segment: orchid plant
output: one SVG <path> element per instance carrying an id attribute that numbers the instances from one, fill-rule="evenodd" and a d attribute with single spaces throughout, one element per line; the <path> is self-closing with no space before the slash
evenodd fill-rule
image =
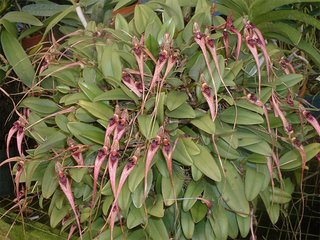
<path id="1" fill-rule="evenodd" d="M 79 30 L 56 40 L 48 50 L 35 55 L 33 59 L 36 66 L 35 77 L 29 84 L 23 100 L 20 104 L 20 117 L 8 134 L 7 142 L 16 141 L 20 156 L 10 157 L 2 164 L 16 162 L 13 172 L 16 184 L 17 200 L 19 204 L 37 196 L 41 207 L 44 202 L 49 202 L 48 212 L 51 226 L 69 230 L 70 239 L 76 232 L 81 239 L 117 239 L 124 236 L 129 239 L 205 239 L 224 239 L 250 235 L 256 240 L 254 229 L 256 205 L 260 200 L 264 205 L 272 223 L 276 223 L 286 204 L 290 202 L 295 180 L 289 173 L 297 171 L 301 174 L 300 185 L 307 162 L 320 153 L 320 144 L 312 140 L 320 134 L 320 125 L 294 94 L 300 86 L 303 77 L 287 59 L 285 55 L 272 41 L 266 41 L 261 30 L 245 17 L 230 17 L 213 16 L 211 3 L 203 0 L 180 5 L 177 1 L 153 1 L 135 6 L 133 18 L 125 18 L 121 13 L 114 16 L 112 27 L 90 21 L 85 30 Z M 23 139 L 33 139 L 35 143 L 27 149 L 22 149 Z M 6 32 L 3 37 L 10 37 Z"/>

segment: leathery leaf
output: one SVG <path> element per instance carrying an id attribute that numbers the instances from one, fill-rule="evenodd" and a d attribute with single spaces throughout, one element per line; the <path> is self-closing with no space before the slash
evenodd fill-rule
<path id="1" fill-rule="evenodd" d="M 221 181 L 221 175 L 220 170 L 216 162 L 210 152 L 207 148 L 201 145 L 197 144 L 201 152 L 200 153 L 200 154 L 192 156 L 193 161 L 196 167 L 208 177 L 217 182 Z"/>
<path id="2" fill-rule="evenodd" d="M 257 172 L 256 169 L 250 168 L 252 167 L 248 167 L 246 168 L 245 185 L 245 194 L 248 201 L 253 201 L 262 189 L 265 177 L 264 174 Z"/>
<path id="3" fill-rule="evenodd" d="M 239 215 L 244 217 L 248 215 L 250 211 L 248 202 L 245 195 L 245 191 L 244 184 L 240 176 L 235 168 L 232 164 L 227 161 L 224 161 L 224 167 L 226 171 L 226 177 L 223 177 L 221 182 L 218 182 L 217 185 L 219 191 L 223 199 L 229 207 Z"/>

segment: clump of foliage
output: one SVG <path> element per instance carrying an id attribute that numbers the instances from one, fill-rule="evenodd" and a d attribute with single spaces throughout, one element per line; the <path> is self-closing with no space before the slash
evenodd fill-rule
<path id="1" fill-rule="evenodd" d="M 30 198 L 38 197 L 41 207 L 44 201 L 51 202 L 48 210 L 51 227 L 61 226 L 63 230 L 70 228 L 70 237 L 76 229 L 81 239 L 92 239 L 99 236 L 104 239 L 126 236 L 130 239 L 168 239 L 173 237 L 179 239 L 219 239 L 236 238 L 239 234 L 244 237 L 251 233 L 254 239 L 254 214 L 257 202 L 262 200 L 272 222 L 277 222 L 281 210 L 285 210 L 294 189 L 294 184 L 289 172 L 297 170 L 302 175 L 308 161 L 320 152 L 320 144 L 311 142 L 320 132 L 319 124 L 299 102 L 294 93 L 298 89 L 303 78 L 285 58 L 283 52 L 275 45 L 265 40 L 259 28 L 250 22 L 247 17 L 227 18 L 212 15 L 211 6 L 207 1 L 201 0 L 194 4 L 183 1 L 182 8 L 177 1 L 156 1 L 136 5 L 132 19 L 127 19 L 119 14 L 114 17 L 114 27 L 107 27 L 89 21 L 86 30 L 79 30 L 53 42 L 48 51 L 37 54 L 33 59 L 38 65 L 32 76 L 24 83 L 28 86 L 26 96 L 19 106 L 21 110 L 20 117 L 8 134 L 8 144 L 15 134 L 20 156 L 10 158 L 5 162 L 16 162 L 14 170 L 17 200 L 19 204 L 27 203 Z M 37 143 L 25 151 L 21 147 L 24 137 L 32 139 Z M 2 42 L 12 43 L 13 36 L 5 29 L 1 36 Z M 28 66 L 32 63 L 25 57 Z"/>

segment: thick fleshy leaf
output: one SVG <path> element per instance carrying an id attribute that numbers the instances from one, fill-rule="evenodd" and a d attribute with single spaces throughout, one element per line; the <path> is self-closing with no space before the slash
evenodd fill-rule
<path id="1" fill-rule="evenodd" d="M 132 100 L 121 88 L 118 88 L 104 92 L 101 94 L 95 97 L 94 99 L 95 103 L 97 101 L 101 101 L 118 100 Z"/>
<path id="2" fill-rule="evenodd" d="M 59 110 L 59 107 L 56 103 L 51 100 L 42 98 L 32 97 L 27 97 L 29 98 L 24 99 L 22 103 L 20 104 L 23 106 L 29 108 L 34 111 L 41 114 L 48 114 L 53 113 Z"/>
<path id="3" fill-rule="evenodd" d="M 17 39 L 10 33 L 6 30 L 3 29 L 1 33 L 1 43 L 3 51 L 8 61 L 13 68 L 14 71 L 21 80 L 26 86 L 31 87 L 36 83 L 35 78 L 35 71 L 30 60 Z"/>
<path id="4" fill-rule="evenodd" d="M 198 145 L 199 148 L 201 152 L 200 153 L 200 154 L 192 156 L 193 161 L 196 167 L 208 177 L 217 182 L 221 181 L 221 175 L 220 170 L 216 162 L 210 152 L 207 148 L 201 145 Z"/>
<path id="5" fill-rule="evenodd" d="M 272 194 L 269 190 L 270 189 L 266 189 L 266 190 L 260 193 L 260 196 L 263 201 L 264 204 L 270 219 L 273 224 L 274 224 L 278 221 L 280 214 L 280 205 L 276 203 L 272 203 L 272 201 L 270 201 Z"/>
<path id="6" fill-rule="evenodd" d="M 166 177 L 162 176 L 161 189 L 162 187 L 162 193 L 165 205 L 168 206 L 169 206 L 175 203 L 176 201 L 175 199 L 179 194 L 183 186 L 184 180 L 184 175 L 182 171 L 182 170 L 177 167 L 175 167 L 173 173 L 173 179 L 174 185 L 172 188 L 170 177 Z M 174 186 L 174 190 L 173 188 Z"/>
<path id="7" fill-rule="evenodd" d="M 104 141 L 104 131 L 101 129 L 92 125 L 79 122 L 68 122 L 67 126 L 70 132 L 76 137 L 84 144 L 92 144 L 92 142 L 97 143 L 101 145 L 103 145 Z"/>
<path id="8" fill-rule="evenodd" d="M 263 23 L 258 25 L 259 29 L 267 36 L 270 34 L 268 33 L 273 33 L 275 32 L 282 35 L 288 39 L 295 45 L 299 44 L 299 43 L 302 38 L 302 33 L 294 27 L 293 27 L 288 24 L 281 22 L 272 23 L 270 22 L 265 22 Z"/>
<path id="9" fill-rule="evenodd" d="M 234 123 L 244 125 L 251 125 L 260 124 L 264 123 L 264 118 L 263 120 L 262 116 L 257 113 L 238 107 L 236 113 L 236 111 L 235 107 L 229 107 L 229 108 L 223 111 L 219 116 L 222 121 L 227 123 L 234 124 Z"/>
<path id="10" fill-rule="evenodd" d="M 47 137 L 44 142 L 39 145 L 35 150 L 35 154 L 40 154 L 45 153 L 53 149 L 58 148 L 64 147 L 65 144 L 64 141 L 66 139 L 66 135 L 59 131 Z"/>
<path id="11" fill-rule="evenodd" d="M 22 23 L 28 24 L 36 26 L 42 26 L 43 24 L 40 20 L 26 12 L 18 11 L 10 11 L 1 18 L 4 19 L 5 19 L 11 22 Z"/>
<path id="12" fill-rule="evenodd" d="M 149 218 L 148 223 L 147 227 L 146 225 L 146 230 L 149 235 L 152 239 L 165 240 L 169 239 L 169 235 L 165 225 L 162 219 L 154 218 Z"/>
<path id="13" fill-rule="evenodd" d="M 221 182 L 217 182 L 217 186 L 222 198 L 229 207 L 239 215 L 244 217 L 248 215 L 250 211 L 249 206 L 248 200 L 246 199 L 245 192 L 245 187 L 241 177 L 232 164 L 227 161 L 226 160 L 223 164 L 226 171 L 226 177 L 223 177 Z"/>
<path id="14" fill-rule="evenodd" d="M 190 155 L 187 150 L 185 145 L 183 141 L 179 139 L 177 143 L 174 151 L 172 157 L 175 160 L 187 166 L 191 166 L 193 162 L 193 161 Z"/>
<path id="15" fill-rule="evenodd" d="M 55 228 L 69 212 L 70 208 L 69 210 L 70 207 L 66 205 L 65 205 L 60 209 L 56 208 L 58 207 L 53 207 L 52 213 L 50 215 L 50 226 L 53 228 Z"/>
<path id="16" fill-rule="evenodd" d="M 172 111 L 180 106 L 184 103 L 185 103 L 188 98 L 187 94 L 183 92 L 171 91 L 173 92 L 169 92 L 166 99 L 166 105 L 170 112 L 171 111 Z"/>
<path id="17" fill-rule="evenodd" d="M 94 116 L 100 119 L 104 120 L 108 120 L 113 116 L 113 112 L 112 108 L 105 104 L 106 103 L 98 102 L 92 102 L 81 100 L 80 100 L 78 104 Z"/>
<path id="18" fill-rule="evenodd" d="M 190 213 L 190 212 L 181 211 L 181 226 L 184 234 L 187 239 L 191 239 L 193 235 L 195 226 L 195 224 Z"/>
<path id="19" fill-rule="evenodd" d="M 276 86 L 277 91 L 279 91 L 283 90 L 288 89 L 296 85 L 300 82 L 302 81 L 303 77 L 301 74 L 290 74 L 288 75 L 284 75 L 279 78 L 276 82 L 277 88 Z"/>
<path id="20" fill-rule="evenodd" d="M 148 6 L 144 4 L 140 4 L 136 6 L 134 12 L 134 25 L 139 34 L 141 34 L 145 31 L 148 24 L 152 22 L 153 20 L 161 23 L 160 19 L 157 16 L 153 10 Z"/>
<path id="21" fill-rule="evenodd" d="M 245 183 L 245 194 L 248 201 L 253 201 L 262 189 L 265 176 L 264 175 L 264 174 L 257 172 L 256 169 L 250 168 L 252 167 L 248 167 L 246 168 Z"/>
<path id="22" fill-rule="evenodd" d="M 93 101 L 93 99 L 103 93 L 103 92 L 99 87 L 92 83 L 90 83 L 83 81 L 79 81 L 78 85 L 85 95 L 92 101 Z"/>
<path id="23" fill-rule="evenodd" d="M 313 26 L 317 28 L 318 29 L 320 29 L 320 23 L 317 19 L 312 16 L 297 10 L 293 10 L 289 9 L 290 10 L 283 10 L 271 11 L 265 14 L 259 15 L 254 18 L 253 23 L 258 24 L 263 22 L 274 21 L 285 20 L 300 21 Z"/>
<path id="24" fill-rule="evenodd" d="M 55 170 L 55 163 L 54 161 L 50 161 L 47 167 L 43 176 L 41 187 L 42 187 L 42 194 L 44 198 L 50 198 L 57 188 L 59 184 Z"/>
<path id="25" fill-rule="evenodd" d="M 237 222 L 241 237 L 245 238 L 246 237 L 247 237 L 250 230 L 250 217 L 248 216 L 244 216 L 236 215 Z"/>
<path id="26" fill-rule="evenodd" d="M 29 13 L 30 14 L 34 16 L 45 17 L 49 17 L 60 12 L 61 12 L 69 7 L 69 5 L 66 5 L 58 4 L 48 1 L 49 2 L 45 2 L 41 3 L 41 2 L 34 4 L 29 4 L 25 6 L 22 8 L 23 12 Z"/>
<path id="27" fill-rule="evenodd" d="M 194 205 L 197 201 L 197 198 L 200 197 L 204 189 L 204 184 L 200 181 L 196 182 L 193 181 L 189 182 L 188 186 L 184 195 L 183 206 L 183 210 L 186 212 L 190 210 Z"/>
<path id="28" fill-rule="evenodd" d="M 248 150 L 253 153 L 256 153 L 267 156 L 271 156 L 272 154 L 272 150 L 270 146 L 267 142 L 261 140 L 259 143 L 250 144 L 242 147 L 247 150 Z"/>
<path id="29" fill-rule="evenodd" d="M 159 130 L 159 126 L 157 122 L 150 116 L 152 115 L 139 115 L 138 120 L 139 128 L 141 132 L 147 140 L 154 138 L 157 134 Z"/>
<path id="30" fill-rule="evenodd" d="M 205 114 L 205 115 L 199 118 L 193 120 L 190 122 L 198 128 L 210 134 L 214 134 L 215 130 L 215 125 L 211 118 L 208 114 Z"/>
<path id="31" fill-rule="evenodd" d="M 148 199 L 147 203 L 148 213 L 149 214 L 152 216 L 158 217 L 160 218 L 164 217 L 164 213 L 165 211 L 164 206 L 164 202 L 161 195 L 159 193 L 156 197 L 156 199 Z"/>
<path id="32" fill-rule="evenodd" d="M 103 49 L 103 53 L 101 59 L 101 64 L 102 72 L 105 78 L 111 77 L 117 80 L 118 81 L 120 81 L 122 74 L 122 65 L 119 54 L 117 53 L 116 49 L 112 46 L 105 46 Z"/>
<path id="33" fill-rule="evenodd" d="M 139 224 L 144 224 L 146 221 L 146 216 L 143 207 L 139 208 L 137 208 L 133 205 L 131 205 L 129 213 L 127 217 L 127 226 L 129 229 L 133 229 L 135 227 L 141 225 Z"/>
<path id="34" fill-rule="evenodd" d="M 196 116 L 194 109 L 188 104 L 187 103 L 183 103 L 183 104 L 179 106 L 179 107 L 172 111 L 167 111 L 166 114 L 168 117 L 175 118 L 195 118 Z"/>
<path id="35" fill-rule="evenodd" d="M 296 149 L 295 149 L 286 153 L 282 156 L 280 158 L 280 168 L 284 170 L 292 170 L 300 167 L 302 163 L 301 157 L 299 153 Z M 308 161 L 310 160 L 320 152 L 320 143 L 312 143 L 304 147 L 306 154 L 306 160 Z"/>
<path id="36" fill-rule="evenodd" d="M 206 215 L 208 213 L 208 209 L 207 206 L 200 201 L 197 201 L 190 210 L 193 220 L 196 223 L 200 222 Z"/>
<path id="37" fill-rule="evenodd" d="M 218 155 L 220 155 L 220 157 L 233 160 L 236 159 L 237 159 L 241 156 L 240 155 L 237 150 L 233 149 L 229 144 L 229 143 L 221 139 L 217 139 L 216 142 L 216 144 L 218 149 L 217 151 L 214 147 L 213 152 L 214 152 Z"/>

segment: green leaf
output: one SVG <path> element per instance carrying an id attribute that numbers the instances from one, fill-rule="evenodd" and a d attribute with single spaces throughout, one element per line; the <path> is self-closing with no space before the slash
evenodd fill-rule
<path id="1" fill-rule="evenodd" d="M 44 142 L 39 145 L 35 150 L 35 154 L 37 155 L 40 154 L 45 153 L 53 149 L 64 147 L 65 143 L 66 135 L 59 131 L 49 136 L 45 139 L 44 138 Z"/>
<path id="2" fill-rule="evenodd" d="M 139 208 L 134 207 L 133 203 L 130 208 L 130 210 L 127 217 L 127 225 L 128 229 L 133 229 L 133 228 L 145 223 L 146 221 L 146 216 L 143 207 Z"/>
<path id="3" fill-rule="evenodd" d="M 270 195 L 270 202 L 274 203 L 283 204 L 290 202 L 292 198 L 290 193 L 287 192 L 279 188 L 275 187 L 272 190 L 271 186 L 269 189 Z"/>
<path id="4" fill-rule="evenodd" d="M 127 33 L 129 33 L 130 32 L 128 23 L 124 16 L 121 14 L 117 14 L 115 18 L 115 29 L 117 30 L 121 30 Z"/>
<path id="5" fill-rule="evenodd" d="M 113 44 L 110 46 L 104 46 L 102 55 L 101 60 L 101 66 L 102 72 L 105 78 L 111 77 L 117 80 L 118 81 L 120 81 L 122 76 L 122 64 L 120 58 L 120 57 Z"/>
<path id="6" fill-rule="evenodd" d="M 134 21 L 134 25 L 139 34 L 142 34 L 146 29 L 146 28 L 150 22 L 151 23 L 154 19 L 156 21 L 160 21 L 160 20 L 152 9 L 144 4 L 138 4 L 135 8 L 134 12 L 134 16 L 133 21 Z"/>
<path id="7" fill-rule="evenodd" d="M 61 209 L 56 208 L 58 207 L 53 207 L 52 214 L 51 212 L 50 219 L 50 226 L 53 228 L 55 228 L 69 212 L 69 210 L 70 210 L 68 205 L 64 205 Z"/>
<path id="8" fill-rule="evenodd" d="M 76 6 L 75 5 L 71 5 L 70 7 L 65 9 L 64 11 L 60 13 L 56 16 L 53 18 L 52 19 L 48 24 L 43 34 L 43 40 L 44 38 L 49 32 L 50 31 L 51 31 L 54 26 L 58 23 L 70 13 L 75 10 Z"/>
<path id="9" fill-rule="evenodd" d="M 226 213 L 227 209 L 226 211 L 219 203 L 219 205 L 215 205 L 213 208 L 212 214 L 213 218 L 209 218 L 211 224 L 216 237 L 218 238 L 216 239 L 227 239 L 228 233 L 228 218 Z"/>
<path id="10" fill-rule="evenodd" d="M 31 4 L 27 5 L 22 8 L 22 11 L 32 15 L 35 16 L 44 17 L 48 17 L 53 16 L 53 15 L 63 11 L 69 7 L 70 5 L 55 4 L 55 3 L 49 1 L 47 2 L 42 3 L 40 2 L 35 4 Z"/>
<path id="11" fill-rule="evenodd" d="M 257 143 L 249 145 L 243 146 L 243 148 L 251 152 L 260 154 L 266 156 L 271 156 L 272 154 L 272 150 L 269 144 L 265 141 L 262 140 L 258 143 Z"/>
<path id="12" fill-rule="evenodd" d="M 246 198 L 244 184 L 239 174 L 236 170 L 233 165 L 227 161 L 224 161 L 224 167 L 226 172 L 226 176 L 225 178 L 223 177 L 221 182 L 217 182 L 217 186 L 222 198 L 229 207 L 239 215 L 244 217 L 250 214 L 249 204 Z"/>
<path id="13" fill-rule="evenodd" d="M 144 173 L 145 161 L 144 159 L 139 159 L 137 164 L 136 166 L 131 173 L 128 178 L 129 188 L 131 192 L 134 192 L 138 186 L 141 181 L 142 181 L 144 177 Z"/>
<path id="14" fill-rule="evenodd" d="M 99 101 L 119 100 L 132 100 L 121 88 L 118 88 L 104 92 L 93 99 L 94 102 Z"/>
<path id="15" fill-rule="evenodd" d="M 34 111 L 38 113 L 45 114 L 45 115 L 53 113 L 59 110 L 59 106 L 54 102 L 51 100 L 47 99 L 43 99 L 35 97 L 29 97 L 25 99 L 24 99 L 21 104 L 23 106 L 29 108 Z"/>
<path id="16" fill-rule="evenodd" d="M 156 121 L 152 121 L 154 120 L 151 115 L 139 115 L 138 118 L 139 129 L 146 139 L 148 139 L 148 140 L 153 138 L 156 137 L 159 130 L 159 126 L 157 122 Z"/>
<path id="17" fill-rule="evenodd" d="M 190 210 L 193 220 L 196 223 L 200 222 L 206 215 L 208 211 L 208 209 L 206 205 L 199 201 L 197 201 Z"/>
<path id="18" fill-rule="evenodd" d="M 247 100 L 240 100 L 236 102 L 236 105 L 239 107 L 255 112 L 260 114 L 260 115 L 264 114 L 263 110 L 262 108 L 255 105 Z"/>
<path id="19" fill-rule="evenodd" d="M 277 8 L 281 6 L 287 5 L 295 3 L 311 2 L 315 2 L 316 3 L 320 1 L 318 0 L 280 0 L 282 1 L 274 0 L 267 0 L 269 1 L 261 0 L 255 0 L 257 1 L 253 1 L 250 7 L 250 11 L 253 16 L 261 15 L 265 13 L 269 12 L 273 9 Z"/>
<path id="20" fill-rule="evenodd" d="M 193 161 L 187 150 L 185 145 L 181 139 L 179 139 L 176 146 L 175 150 L 174 150 L 172 158 L 177 161 L 183 164 L 183 165 L 190 166 L 193 164 Z"/>
<path id="21" fill-rule="evenodd" d="M 269 33 L 275 33 L 280 34 L 284 36 L 289 39 L 295 45 L 299 44 L 300 41 L 302 37 L 302 33 L 295 28 L 285 23 L 279 22 L 275 23 L 268 22 L 260 24 L 257 26 L 265 35 Z"/>
<path id="22" fill-rule="evenodd" d="M 191 155 L 189 156 L 194 155 L 198 155 L 200 152 L 200 150 L 196 143 L 193 141 L 191 137 L 185 137 L 180 139 L 182 140 L 184 145 L 185 145 L 187 152 Z"/>
<path id="23" fill-rule="evenodd" d="M 109 120 L 113 115 L 113 111 L 111 107 L 110 107 L 106 104 L 102 102 L 95 102 L 93 103 L 88 101 L 80 100 L 78 104 L 83 108 L 89 112 L 89 113 L 98 118 L 104 120 Z"/>
<path id="24" fill-rule="evenodd" d="M 214 159 L 207 148 L 201 145 L 197 144 L 201 152 L 200 153 L 200 154 L 192 156 L 193 162 L 198 169 L 205 174 L 205 175 L 213 180 L 218 182 L 221 181 L 221 175 L 220 170 Z"/>
<path id="25" fill-rule="evenodd" d="M 185 177 L 183 172 L 180 168 L 176 167 L 174 167 L 173 170 L 173 175 L 174 191 L 171 182 L 170 177 L 166 177 L 162 176 L 161 186 L 163 199 L 166 206 L 169 206 L 175 203 L 176 201 L 175 199 L 179 194 L 183 186 L 184 180 Z M 176 193 L 176 197 L 175 195 Z"/>
<path id="26" fill-rule="evenodd" d="M 288 89 L 296 85 L 300 82 L 302 81 L 303 77 L 301 74 L 290 74 L 288 75 L 284 75 L 279 78 L 276 82 L 276 87 L 277 91 L 280 91 Z"/>
<path id="27" fill-rule="evenodd" d="M 228 236 L 232 238 L 232 239 L 236 239 L 239 233 L 239 231 L 236 215 L 235 213 L 228 211 L 226 211 L 226 214 L 228 218 Z"/>
<path id="28" fill-rule="evenodd" d="M 164 16 L 164 22 L 168 20 L 170 18 L 172 18 L 178 31 L 182 30 L 184 27 L 184 20 L 183 15 L 179 1 L 173 0 L 166 0 L 166 4 L 161 4 L 164 8 L 165 15 Z"/>
<path id="29" fill-rule="evenodd" d="M 104 131 L 99 128 L 92 125 L 79 122 L 68 122 L 67 126 L 70 132 L 76 137 L 84 144 L 92 144 L 92 142 L 102 145 L 103 145 L 104 141 Z"/>
<path id="30" fill-rule="evenodd" d="M 290 151 L 281 156 L 279 161 L 280 163 L 280 168 L 284 170 L 293 170 L 297 168 L 301 167 L 302 163 L 301 157 L 299 153 L 296 149 L 294 149 Z M 311 160 L 314 157 L 320 152 L 320 143 L 312 143 L 304 147 L 304 149 L 306 153 L 306 157 L 307 161 Z"/>
<path id="31" fill-rule="evenodd" d="M 113 11 L 115 11 L 122 8 L 123 7 L 130 4 L 134 2 L 133 0 L 119 0 L 115 7 L 114 7 Z M 120 15 L 122 14 L 117 14 L 117 16 Z"/>
<path id="32" fill-rule="evenodd" d="M 235 107 L 229 107 L 229 108 L 223 111 L 220 115 L 220 119 L 224 122 L 232 124 L 237 123 L 235 124 L 248 125 L 260 124 L 264 123 L 264 121 L 262 117 L 258 114 L 254 112 L 244 109 L 239 107 L 237 113 Z"/>
<path id="33" fill-rule="evenodd" d="M 43 24 L 40 20 L 33 16 L 28 13 L 20 11 L 10 11 L 1 18 L 4 19 L 5 19 L 11 22 L 22 23 L 28 24 L 36 26 L 42 26 Z"/>
<path id="34" fill-rule="evenodd" d="M 78 84 L 80 88 L 91 101 L 93 101 L 95 97 L 96 97 L 102 94 L 103 92 L 99 87 L 92 83 L 88 83 L 84 81 L 79 81 Z"/>
<path id="35" fill-rule="evenodd" d="M 215 130 L 215 125 L 211 118 L 208 114 L 205 114 L 205 115 L 199 118 L 193 120 L 190 122 L 198 128 L 210 134 L 214 134 Z"/>
<path id="36" fill-rule="evenodd" d="M 188 104 L 187 103 L 183 103 L 183 104 L 179 106 L 179 107 L 172 111 L 166 111 L 166 115 L 169 117 L 174 118 L 195 118 L 196 116 L 195 112 L 192 107 Z"/>
<path id="37" fill-rule="evenodd" d="M 237 214 L 236 217 L 238 225 L 238 229 L 239 227 L 241 237 L 245 238 L 246 236 L 247 238 L 250 228 L 250 217 L 248 216 L 241 216 Z"/>
<path id="38" fill-rule="evenodd" d="M 194 182 L 196 181 L 190 181 L 188 185 L 186 191 L 184 195 L 183 206 L 183 210 L 186 212 L 190 210 L 194 205 L 197 201 L 197 198 L 200 197 L 204 189 L 204 185 L 202 181 Z"/>
<path id="39" fill-rule="evenodd" d="M 215 152 L 218 156 L 218 154 L 222 157 L 228 159 L 234 160 L 239 158 L 240 156 L 240 155 L 236 150 L 231 147 L 229 143 L 221 139 L 217 139 L 216 142 L 216 146 L 217 144 L 218 152 L 214 147 L 213 152 Z"/>
<path id="40" fill-rule="evenodd" d="M 53 161 L 49 161 L 49 163 L 44 173 L 43 178 L 41 184 L 42 193 L 43 197 L 47 199 L 51 197 L 52 195 L 58 187 L 59 183 L 58 184 L 57 174 L 55 170 L 55 161 L 51 160 Z"/>
<path id="41" fill-rule="evenodd" d="M 320 66 L 320 53 L 319 49 L 316 48 L 309 43 L 303 40 L 301 40 L 297 47 L 303 51 L 308 54 L 308 55 L 319 68 Z"/>
<path id="42" fill-rule="evenodd" d="M 147 201 L 148 214 L 151 214 L 149 215 L 157 217 L 161 218 L 164 217 L 164 202 L 161 194 L 158 194 L 156 197 L 156 199 L 152 199 L 148 198 Z"/>
<path id="43" fill-rule="evenodd" d="M 128 183 L 126 180 L 125 184 L 124 184 L 119 196 L 118 202 L 120 209 L 122 209 L 124 215 L 125 217 L 129 209 L 129 207 L 131 203 L 131 192 L 130 192 L 128 187 Z M 151 180 L 152 182 L 152 179 Z"/>
<path id="44" fill-rule="evenodd" d="M 248 131 L 245 131 L 241 129 L 240 128 L 237 132 L 238 139 L 239 145 L 239 147 L 241 147 L 253 144 L 259 143 L 262 139 L 258 136 L 255 134 Z"/>
<path id="45" fill-rule="evenodd" d="M 265 14 L 260 14 L 262 15 L 255 16 L 252 22 L 256 24 L 259 24 L 263 22 L 276 21 L 283 20 L 287 20 L 300 21 L 309 25 L 313 26 L 318 29 L 320 29 L 320 21 L 310 15 L 304 13 L 297 10 L 275 10 L 277 11 L 272 11 Z"/>
<path id="46" fill-rule="evenodd" d="M 190 212 L 187 212 L 181 211 L 181 226 L 184 234 L 187 239 L 191 239 L 193 235 L 195 227 L 195 224 L 191 216 Z"/>
<path id="47" fill-rule="evenodd" d="M 157 35 L 157 41 L 159 45 L 163 44 L 164 36 L 166 33 L 169 34 L 170 37 L 173 38 L 175 33 L 176 27 L 174 22 L 171 17 L 170 19 L 166 20 L 162 26 L 161 26 L 160 30 Z M 148 28 L 147 26 L 146 31 Z"/>
<path id="48" fill-rule="evenodd" d="M 257 197 L 259 193 L 262 189 L 265 177 L 264 174 L 258 172 L 254 169 L 250 167 L 247 167 L 246 169 L 245 184 L 245 194 L 248 201 L 252 201 Z"/>
<path id="49" fill-rule="evenodd" d="M 78 120 L 82 122 L 88 123 L 92 123 L 96 121 L 96 118 L 89 113 L 89 112 L 82 108 L 78 108 L 76 111 L 75 116 L 77 119 Z M 104 120 L 104 121 L 108 122 L 105 120 Z M 104 125 L 105 126 L 108 124 Z"/>
<path id="50" fill-rule="evenodd" d="M 250 162 L 260 164 L 266 164 L 267 162 L 267 158 L 266 156 L 255 153 L 251 154 L 250 154 L 247 159 Z"/>
<path id="51" fill-rule="evenodd" d="M 84 175 L 88 173 L 88 169 L 84 168 L 71 168 L 73 169 L 69 169 L 70 176 L 75 182 L 80 183 L 83 179 Z"/>
<path id="52" fill-rule="evenodd" d="M 88 99 L 84 93 L 80 92 L 79 93 L 69 94 L 68 94 L 64 96 L 60 99 L 59 103 L 64 103 L 66 105 L 71 105 L 75 104 L 79 102 L 79 100 L 88 100 Z"/>
<path id="53" fill-rule="evenodd" d="M 104 198 L 103 200 L 102 209 L 104 215 L 107 216 L 108 216 L 109 211 L 112 204 L 114 200 L 114 197 L 112 196 L 106 196 L 105 200 Z"/>
<path id="54" fill-rule="evenodd" d="M 23 83 L 30 88 L 35 84 L 35 71 L 32 65 L 32 64 L 24 50 L 16 38 L 10 33 L 6 30 L 3 29 L 1 35 L 1 43 L 3 51 L 8 61 L 12 67 L 18 78 L 20 78 Z"/>
<path id="55" fill-rule="evenodd" d="M 152 239 L 163 240 L 167 240 L 169 239 L 169 235 L 163 222 L 161 218 L 153 218 L 152 217 L 148 219 L 148 225 L 146 226 L 146 230 L 149 235 L 151 238 Z"/>
<path id="56" fill-rule="evenodd" d="M 274 224 L 278 221 L 280 213 L 280 205 L 275 203 L 273 203 L 270 201 L 271 197 L 271 194 L 268 188 L 259 194 L 261 198 L 262 199 L 268 214 L 271 221 Z"/>

